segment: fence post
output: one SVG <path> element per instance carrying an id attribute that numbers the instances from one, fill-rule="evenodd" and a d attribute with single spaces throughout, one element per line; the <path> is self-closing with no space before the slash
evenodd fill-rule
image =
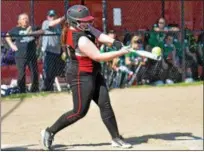
<path id="1" fill-rule="evenodd" d="M 162 16 L 164 19 L 165 15 L 165 0 L 161 0 L 162 6 Z"/>
<path id="2" fill-rule="evenodd" d="M 34 26 L 34 0 L 30 0 L 30 11 L 31 21 L 31 25 Z"/>
<path id="3" fill-rule="evenodd" d="M 68 9 L 68 4 L 69 6 L 68 1 L 69 0 L 64 0 L 64 6 L 65 16 Z"/>
<path id="4" fill-rule="evenodd" d="M 81 5 L 85 5 L 85 0 L 81 0 Z"/>
<path id="5" fill-rule="evenodd" d="M 183 56 L 182 61 L 182 70 L 183 68 L 182 72 L 183 70 L 182 77 L 183 82 L 184 81 L 186 76 L 186 72 L 185 67 L 186 67 L 185 62 L 186 64 L 185 59 L 185 52 L 184 48 L 185 50 L 184 45 L 185 34 L 185 30 L 184 27 L 185 29 L 184 21 L 185 17 L 184 14 L 185 16 L 184 11 L 184 0 L 181 0 L 181 42 L 182 56 Z"/>
<path id="6" fill-rule="evenodd" d="M 102 0 L 102 13 L 103 17 L 102 15 L 103 30 L 104 33 L 107 33 L 107 1 L 106 0 Z"/>
<path id="7" fill-rule="evenodd" d="M 203 12 L 203 21 L 202 19 L 203 23 L 203 29 L 201 30 L 204 30 L 204 2 L 201 4 L 203 4 L 203 8 L 202 6 Z"/>

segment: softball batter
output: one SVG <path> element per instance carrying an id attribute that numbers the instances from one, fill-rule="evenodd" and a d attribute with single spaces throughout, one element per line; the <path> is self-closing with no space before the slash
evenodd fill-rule
<path id="1" fill-rule="evenodd" d="M 132 146 L 128 143 L 126 143 L 119 133 L 115 116 L 111 105 L 109 96 L 105 81 L 103 77 L 100 72 L 101 68 L 100 65 L 100 61 L 109 61 L 115 58 L 123 55 L 129 53 L 129 49 L 122 49 L 121 50 L 122 46 L 121 42 L 117 41 L 102 33 L 90 25 L 93 21 L 94 17 L 90 16 L 88 8 L 82 5 L 74 5 L 68 9 L 67 14 L 67 20 L 69 24 L 69 28 L 67 34 L 67 40 L 66 42 L 69 47 L 69 54 L 71 59 L 71 63 L 67 67 L 67 78 L 68 82 L 71 86 L 72 93 L 74 109 L 65 113 L 51 126 L 47 128 L 41 132 L 42 139 L 42 143 L 45 149 L 51 149 L 52 144 L 54 137 L 59 131 L 68 126 L 76 122 L 87 114 L 90 104 L 92 99 L 98 106 L 100 110 L 101 117 L 110 134 L 112 138 L 111 144 L 113 146 L 125 148 L 129 148 Z M 96 39 L 100 42 L 111 46 L 115 46 L 120 51 L 110 52 L 100 54 L 99 50 L 94 43 Z"/>

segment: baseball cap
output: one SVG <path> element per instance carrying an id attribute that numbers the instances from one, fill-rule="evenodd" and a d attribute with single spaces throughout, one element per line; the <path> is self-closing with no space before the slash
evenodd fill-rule
<path id="1" fill-rule="evenodd" d="M 49 10 L 47 14 L 49 16 L 55 16 L 56 15 L 56 11 L 54 10 Z"/>

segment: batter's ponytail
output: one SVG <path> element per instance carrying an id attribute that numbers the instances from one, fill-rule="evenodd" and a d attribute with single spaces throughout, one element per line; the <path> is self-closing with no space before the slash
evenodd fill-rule
<path id="1" fill-rule="evenodd" d="M 66 21 L 63 25 L 61 37 L 61 45 L 64 46 L 66 45 L 67 38 L 67 34 L 69 26 L 67 22 Z"/>

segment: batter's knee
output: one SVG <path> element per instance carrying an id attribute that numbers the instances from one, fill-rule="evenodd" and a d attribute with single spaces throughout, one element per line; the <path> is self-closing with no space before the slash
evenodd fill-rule
<path id="1" fill-rule="evenodd" d="M 81 118 L 85 117 L 88 111 L 88 109 L 84 109 L 78 110 L 73 109 L 74 116 L 75 114 L 78 118 L 82 119 Z"/>

